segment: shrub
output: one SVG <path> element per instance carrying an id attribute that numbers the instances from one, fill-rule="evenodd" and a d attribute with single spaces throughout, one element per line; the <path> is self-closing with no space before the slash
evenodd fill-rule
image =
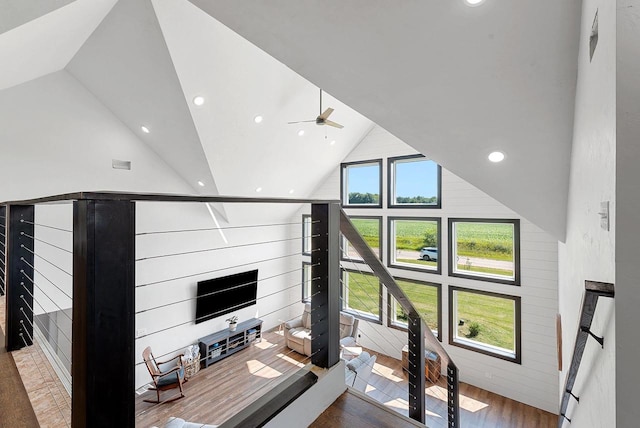
<path id="1" fill-rule="evenodd" d="M 473 338 L 477 336 L 480 332 L 481 328 L 479 324 L 479 323 L 474 321 L 470 323 L 468 327 L 469 331 L 467 337 L 469 338 Z"/>

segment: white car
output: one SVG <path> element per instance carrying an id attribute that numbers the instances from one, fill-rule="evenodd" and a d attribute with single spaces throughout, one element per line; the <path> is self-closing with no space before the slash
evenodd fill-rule
<path id="1" fill-rule="evenodd" d="M 437 261 L 438 259 L 438 251 L 437 247 L 425 247 L 420 250 L 420 258 L 426 261 Z"/>

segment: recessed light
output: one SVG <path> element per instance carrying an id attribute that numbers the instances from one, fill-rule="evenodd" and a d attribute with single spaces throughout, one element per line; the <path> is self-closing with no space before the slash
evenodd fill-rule
<path id="1" fill-rule="evenodd" d="M 477 6 L 481 5 L 486 0 L 464 0 L 465 4 L 468 6 L 474 7 Z"/>
<path id="2" fill-rule="evenodd" d="M 205 185 L 202 181 L 198 181 L 197 184 L 202 187 L 206 186 Z"/>
<path id="3" fill-rule="evenodd" d="M 331 140 L 330 145 L 335 145 L 336 141 L 337 140 Z"/>
<path id="4" fill-rule="evenodd" d="M 262 188 L 260 187 L 258 187 L 254 190 L 258 193 L 262 191 Z"/>
<path id="5" fill-rule="evenodd" d="M 197 106 L 201 106 L 204 104 L 205 100 L 206 99 L 202 96 L 195 96 L 193 99 L 193 103 Z"/>
<path id="6" fill-rule="evenodd" d="M 145 126 L 141 126 L 142 133 L 143 132 L 147 134 L 151 133 L 150 132 L 149 128 L 148 128 Z"/>
<path id="7" fill-rule="evenodd" d="M 295 193 L 294 192 L 294 189 L 290 189 L 288 193 L 291 194 Z"/>
<path id="8" fill-rule="evenodd" d="M 504 153 L 503 153 L 499 151 L 494 151 L 488 155 L 488 158 L 490 161 L 495 163 L 503 161 L 505 157 Z"/>
<path id="9" fill-rule="evenodd" d="M 261 123 L 263 121 L 263 117 L 260 115 L 258 115 L 254 117 L 254 122 L 257 124 Z"/>
<path id="10" fill-rule="evenodd" d="M 297 136 L 302 136 L 306 133 L 305 132 L 304 130 L 299 130 L 297 134 L 299 135 Z"/>

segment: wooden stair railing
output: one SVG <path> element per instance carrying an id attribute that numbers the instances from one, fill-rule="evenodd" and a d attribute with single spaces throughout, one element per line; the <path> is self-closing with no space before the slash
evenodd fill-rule
<path id="1" fill-rule="evenodd" d="M 604 348 L 604 338 L 598 337 L 591 332 L 591 327 L 599 297 L 603 297 L 614 298 L 614 284 L 591 281 L 585 281 L 585 293 L 581 313 L 581 317 L 570 367 L 566 378 L 564 392 L 562 398 L 559 417 L 558 418 L 558 428 L 562 428 L 565 420 L 571 422 L 566 413 L 570 398 L 574 397 L 577 401 L 577 397 L 573 393 L 573 388 L 585 348 L 588 337 L 591 336 Z"/>

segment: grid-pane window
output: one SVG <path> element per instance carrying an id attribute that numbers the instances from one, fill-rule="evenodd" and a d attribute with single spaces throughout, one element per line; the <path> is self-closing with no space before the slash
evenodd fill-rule
<path id="1" fill-rule="evenodd" d="M 454 287 L 450 287 L 450 343 L 459 346 L 518 362 L 520 361 L 520 298 L 516 296 L 510 296 Z"/>
<path id="2" fill-rule="evenodd" d="M 515 284 L 519 284 L 519 220 L 481 220 L 449 219 L 451 262 L 449 268 L 451 276 L 472 277 L 478 279 Z"/>
<path id="3" fill-rule="evenodd" d="M 310 301 L 311 297 L 312 274 L 311 264 L 303 261 L 302 268 L 302 301 Z"/>
<path id="4" fill-rule="evenodd" d="M 355 315 L 366 318 L 380 320 L 381 290 L 381 285 L 378 279 L 371 273 L 348 270 L 342 270 L 341 287 L 341 295 L 342 309 Z"/>
<path id="5" fill-rule="evenodd" d="M 440 335 L 440 285 L 426 282 L 395 278 L 397 283 L 409 299 L 427 325 L 439 339 Z M 407 315 L 398 302 L 394 298 L 390 296 L 390 304 L 391 308 L 390 315 L 390 324 L 394 326 L 405 328 L 407 327 L 408 319 Z"/>
<path id="6" fill-rule="evenodd" d="M 379 257 L 381 256 L 381 217 L 349 217 L 354 226 L 375 254 Z M 351 245 L 345 237 L 342 246 L 342 255 L 344 260 L 353 261 L 362 261 L 361 257 Z"/>
<path id="7" fill-rule="evenodd" d="M 441 172 L 440 168 L 434 161 L 426 159 L 421 155 L 416 156 L 408 156 L 389 159 L 389 207 L 405 207 L 440 208 L 440 182 Z"/>
<path id="8" fill-rule="evenodd" d="M 342 164 L 342 204 L 345 206 L 358 207 L 381 207 L 382 196 L 381 165 L 381 160 L 376 160 L 372 161 L 346 163 Z"/>
<path id="9" fill-rule="evenodd" d="M 439 242 L 440 230 L 440 220 L 435 218 L 389 218 L 389 233 L 390 237 L 389 244 L 389 264 L 394 267 L 440 272 L 440 247 Z"/>
<path id="10" fill-rule="evenodd" d="M 303 248 L 303 254 L 307 255 L 311 255 L 311 238 L 312 224 L 310 215 L 303 215 L 302 218 L 303 224 L 302 228 Z"/>

